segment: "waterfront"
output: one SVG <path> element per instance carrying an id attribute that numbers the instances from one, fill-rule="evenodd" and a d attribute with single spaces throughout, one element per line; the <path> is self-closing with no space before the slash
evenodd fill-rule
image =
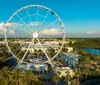
<path id="1" fill-rule="evenodd" d="M 87 48 L 78 48 L 78 50 L 81 50 L 91 54 L 99 55 L 100 57 L 100 50 L 99 49 Z"/>

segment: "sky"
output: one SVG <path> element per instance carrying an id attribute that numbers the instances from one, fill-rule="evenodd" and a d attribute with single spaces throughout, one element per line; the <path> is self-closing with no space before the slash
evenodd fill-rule
<path id="1" fill-rule="evenodd" d="M 0 23 L 4 22 L 5 24 L 7 21 L 14 12 L 20 8 L 24 6 L 34 4 L 32 5 L 36 4 L 43 5 L 55 11 L 59 16 L 63 22 L 65 27 L 65 30 L 69 37 L 100 37 L 100 0 L 1 0 L 0 3 Z"/>

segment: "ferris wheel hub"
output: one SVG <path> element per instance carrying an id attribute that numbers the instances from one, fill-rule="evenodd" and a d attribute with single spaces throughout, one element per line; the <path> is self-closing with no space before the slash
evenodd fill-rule
<path id="1" fill-rule="evenodd" d="M 33 33 L 33 38 L 38 38 L 38 33 L 36 32 Z"/>

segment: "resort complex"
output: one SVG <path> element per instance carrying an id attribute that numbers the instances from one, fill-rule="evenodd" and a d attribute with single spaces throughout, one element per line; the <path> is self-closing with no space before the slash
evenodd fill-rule
<path id="1" fill-rule="evenodd" d="M 29 5 L 22 7 L 14 12 L 10 17 L 6 23 L 1 23 L 0 26 L 0 85 L 100 85 L 100 39 L 92 37 L 93 38 L 87 38 L 84 36 L 89 36 L 93 34 L 98 37 L 100 33 L 94 32 L 94 31 L 86 33 L 83 33 L 83 31 L 78 33 L 74 28 L 74 30 L 76 33 L 77 38 L 72 34 L 70 39 L 70 33 L 68 33 L 69 37 L 65 34 L 67 34 L 66 25 L 65 23 L 68 23 L 68 21 L 64 22 L 59 15 L 62 15 L 65 11 L 64 9 L 61 13 L 57 13 L 53 10 L 45 6 L 41 5 L 36 5 L 32 4 L 34 5 Z M 66 16 L 67 17 L 69 21 L 73 20 Z M 58 11 L 59 9 L 60 11 L 60 5 L 59 7 Z M 75 19 L 77 18 L 73 16 Z M 68 25 L 69 26 L 72 24 Z"/>

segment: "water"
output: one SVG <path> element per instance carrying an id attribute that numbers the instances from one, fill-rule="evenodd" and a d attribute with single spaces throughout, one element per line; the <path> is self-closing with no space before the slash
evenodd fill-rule
<path id="1" fill-rule="evenodd" d="M 78 48 L 78 50 L 82 50 L 88 53 L 95 54 L 96 55 L 100 55 L 100 50 L 98 49 L 86 48 Z"/>

